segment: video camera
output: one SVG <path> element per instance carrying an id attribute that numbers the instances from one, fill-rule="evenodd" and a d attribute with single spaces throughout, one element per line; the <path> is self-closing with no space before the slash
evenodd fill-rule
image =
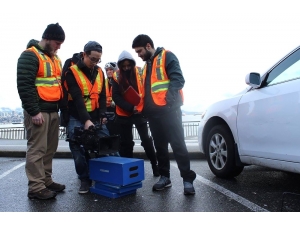
<path id="1" fill-rule="evenodd" d="M 105 136 L 99 136 L 98 131 L 103 129 L 102 128 L 102 119 L 105 118 L 110 119 L 113 115 L 114 117 L 114 112 L 107 112 L 102 114 L 101 115 L 101 123 L 97 124 L 94 125 L 96 126 L 91 126 L 86 130 L 81 126 L 74 127 L 74 133 L 73 137 L 66 140 L 67 141 L 71 142 L 72 141 L 82 146 L 90 157 L 91 158 L 96 158 L 107 154 L 119 152 L 120 139 L 119 135 Z"/>

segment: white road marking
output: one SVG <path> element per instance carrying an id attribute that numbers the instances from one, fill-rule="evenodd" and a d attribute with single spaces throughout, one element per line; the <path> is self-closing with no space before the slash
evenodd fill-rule
<path id="1" fill-rule="evenodd" d="M 255 212 L 269 212 L 269 211 L 265 209 L 246 199 L 226 189 L 219 185 L 212 182 L 201 176 L 197 174 L 196 180 L 197 180 L 206 185 L 214 189 L 230 198 L 246 207 Z M 171 165 L 177 168 L 178 168 L 177 164 L 175 163 L 171 163 Z"/>
<path id="2" fill-rule="evenodd" d="M 0 174 L 0 179 L 1 179 L 8 175 L 12 172 L 19 168 L 20 167 L 25 165 L 25 162 L 21 163 L 20 164 L 5 172 L 1 175 Z"/>

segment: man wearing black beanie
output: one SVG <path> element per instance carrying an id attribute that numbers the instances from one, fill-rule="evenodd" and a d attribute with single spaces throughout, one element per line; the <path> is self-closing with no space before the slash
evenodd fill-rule
<path id="1" fill-rule="evenodd" d="M 44 39 L 51 40 L 55 40 L 63 42 L 65 39 L 65 35 L 64 31 L 61 26 L 57 23 L 55 24 L 49 24 L 43 34 L 42 38 Z"/>
<path id="2" fill-rule="evenodd" d="M 65 190 L 65 185 L 55 183 L 52 179 L 52 160 L 58 146 L 59 120 L 58 112 L 61 100 L 63 96 L 61 84 L 61 60 L 56 54 L 61 45 L 65 39 L 64 29 L 57 23 L 55 24 L 49 24 L 42 35 L 42 41 L 31 39 L 27 45 L 27 49 L 20 54 L 17 65 L 17 87 L 24 111 L 24 124 L 27 136 L 27 148 L 25 169 L 28 180 L 28 198 L 47 199 L 56 198 L 56 192 Z"/>

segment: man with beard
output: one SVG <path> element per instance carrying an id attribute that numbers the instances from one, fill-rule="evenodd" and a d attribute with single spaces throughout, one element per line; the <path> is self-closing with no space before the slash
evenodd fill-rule
<path id="1" fill-rule="evenodd" d="M 170 162 L 168 148 L 170 142 L 174 156 L 179 168 L 181 177 L 183 178 L 184 192 L 185 195 L 191 195 L 195 194 L 193 183 L 196 177 L 195 172 L 190 169 L 190 160 L 184 138 L 184 133 L 182 125 L 182 113 L 180 108 L 183 104 L 183 95 L 182 91 L 185 81 L 177 57 L 171 52 L 160 47 L 155 49 L 152 39 L 148 35 L 140 34 L 133 40 L 132 47 L 141 59 L 146 62 L 143 72 L 144 104 L 142 113 L 148 118 L 150 130 L 153 137 L 154 143 L 157 153 L 159 172 L 161 176 L 159 180 L 153 187 L 153 191 L 159 191 L 172 186 L 170 178 Z"/>
<path id="2" fill-rule="evenodd" d="M 121 146 L 119 151 L 121 156 L 131 158 L 133 157 L 133 150 L 135 142 L 133 140 L 133 135 L 132 133 L 133 125 L 135 125 L 141 140 L 141 145 L 144 149 L 146 154 L 149 159 L 152 166 L 153 174 L 155 176 L 159 176 L 155 151 L 152 138 L 149 136 L 148 131 L 147 119 L 141 115 L 142 102 L 139 101 L 140 95 L 142 94 L 141 83 L 141 68 L 137 67 L 134 59 L 130 53 L 124 50 L 120 55 L 117 63 L 119 70 L 115 72 L 113 76 L 113 80 L 112 97 L 116 105 L 116 121 L 119 125 Z M 132 93 L 136 95 L 130 95 L 130 96 L 137 99 L 137 102 L 135 103 L 131 101 L 129 95 L 127 99 L 125 93 L 128 88 L 132 88 Z"/>
<path id="3" fill-rule="evenodd" d="M 32 40 L 28 43 L 27 48 L 19 57 L 17 65 L 17 87 L 24 111 L 24 124 L 27 134 L 27 148 L 25 169 L 28 180 L 28 198 L 49 199 L 56 197 L 56 192 L 60 192 L 65 189 L 65 185 L 55 183 L 52 179 L 52 160 L 58 146 L 59 120 L 58 112 L 59 108 L 59 103 L 63 96 L 61 84 L 61 61 L 56 53 L 65 39 L 65 33 L 60 25 L 58 23 L 54 24 L 49 24 L 43 33 L 41 41 Z"/>

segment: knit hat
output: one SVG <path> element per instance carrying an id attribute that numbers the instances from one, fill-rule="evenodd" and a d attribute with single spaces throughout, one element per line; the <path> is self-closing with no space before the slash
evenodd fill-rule
<path id="1" fill-rule="evenodd" d="M 45 30 L 42 37 L 44 39 L 52 40 L 63 41 L 65 40 L 65 35 L 64 31 L 61 26 L 57 23 L 55 24 L 49 24 Z"/>
<path id="2" fill-rule="evenodd" d="M 84 47 L 84 52 L 92 51 L 96 51 L 102 53 L 102 47 L 98 42 L 94 41 L 89 41 Z"/>
<path id="3" fill-rule="evenodd" d="M 117 63 L 115 62 L 109 62 L 105 64 L 105 69 L 106 71 L 109 67 L 110 68 L 114 71 L 117 71 L 118 70 Z"/>

